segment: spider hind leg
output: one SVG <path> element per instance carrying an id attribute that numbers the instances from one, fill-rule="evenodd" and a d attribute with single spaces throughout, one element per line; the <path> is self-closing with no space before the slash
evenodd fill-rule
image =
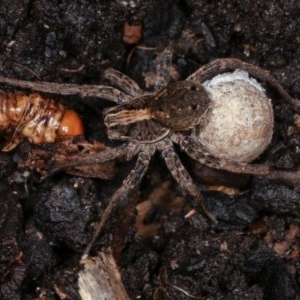
<path id="1" fill-rule="evenodd" d="M 268 70 L 261 69 L 260 67 L 250 64 L 235 58 L 223 58 L 221 59 L 216 59 L 211 62 L 206 64 L 200 68 L 195 72 L 188 77 L 187 80 L 190 80 L 203 83 L 205 81 L 212 78 L 217 75 L 221 73 L 227 72 L 231 72 L 238 69 L 245 71 L 250 74 L 250 76 L 260 80 L 265 81 L 271 85 L 287 102 L 299 108 L 300 104 L 300 100 L 292 98 L 278 81 Z"/>
<path id="2" fill-rule="evenodd" d="M 218 223 L 216 217 L 207 209 L 202 196 L 198 188 L 194 183 L 191 177 L 181 162 L 178 156 L 173 149 L 172 146 L 167 146 L 162 152 L 162 156 L 164 159 L 167 166 L 173 177 L 183 189 L 187 190 L 194 200 L 195 200 L 196 204 L 200 206 L 203 213 L 214 223 Z"/>

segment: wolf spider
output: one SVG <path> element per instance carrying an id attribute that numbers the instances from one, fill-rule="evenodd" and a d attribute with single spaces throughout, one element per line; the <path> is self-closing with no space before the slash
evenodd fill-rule
<path id="1" fill-rule="evenodd" d="M 85 250 L 85 254 L 89 253 L 94 243 L 103 229 L 105 224 L 120 200 L 128 195 L 130 191 L 138 187 L 148 168 L 151 158 L 155 152 L 159 151 L 170 172 L 179 185 L 189 193 L 200 207 L 202 212 L 213 222 L 217 222 L 216 217 L 206 208 L 200 191 L 182 163 L 174 148 L 175 144 L 190 157 L 200 163 L 213 168 L 226 170 L 231 172 L 258 175 L 267 175 L 270 171 L 269 167 L 265 165 L 241 163 L 212 157 L 191 132 L 200 128 L 210 107 L 210 98 L 201 84 L 202 83 L 218 74 L 239 69 L 246 71 L 252 76 L 263 81 L 267 81 L 272 86 L 290 103 L 299 106 L 298 102 L 289 96 L 283 88 L 269 72 L 252 65 L 233 58 L 218 59 L 203 66 L 185 80 L 167 84 L 169 73 L 167 68 L 170 64 L 170 55 L 163 55 L 158 68 L 158 79 L 156 85 L 156 91 L 152 92 L 143 91 L 136 82 L 125 75 L 113 69 L 107 69 L 103 76 L 109 80 L 112 86 L 84 86 L 56 84 L 42 86 L 37 83 L 31 86 L 24 86 L 24 81 L 22 87 L 30 87 L 45 92 L 57 92 L 61 94 L 78 94 L 82 96 L 90 95 L 114 101 L 117 105 L 104 111 L 104 119 L 109 139 L 123 141 L 119 147 L 109 147 L 95 155 L 78 157 L 73 161 L 68 161 L 63 165 L 57 166 L 57 170 L 73 166 L 94 164 L 122 158 L 128 161 L 136 157 L 135 165 L 124 180 L 121 186 L 116 190 L 104 211 L 100 222 L 91 241 Z M 6 83 L 17 85 L 11 81 Z M 5 81 L 0 77 L 1 82 Z"/>

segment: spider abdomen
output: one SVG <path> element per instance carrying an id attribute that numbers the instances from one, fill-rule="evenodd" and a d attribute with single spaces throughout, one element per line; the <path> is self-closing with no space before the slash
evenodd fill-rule
<path id="1" fill-rule="evenodd" d="M 273 129 L 273 111 L 271 103 L 260 84 L 256 80 L 249 78 L 248 73 L 238 70 L 237 71 L 216 76 L 212 80 L 206 81 L 203 85 L 210 96 L 212 102 L 210 110 L 203 125 L 199 128 L 195 129 L 193 133 L 194 139 L 201 143 L 207 152 L 215 157 L 231 161 L 244 163 L 253 161 L 256 158 L 264 151 L 269 144 L 272 137 Z"/>

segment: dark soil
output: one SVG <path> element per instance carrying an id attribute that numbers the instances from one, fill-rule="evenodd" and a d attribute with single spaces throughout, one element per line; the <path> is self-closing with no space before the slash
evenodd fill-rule
<path id="1" fill-rule="evenodd" d="M 237 175 L 209 169 L 193 161 L 181 153 L 182 160 L 203 192 L 208 207 L 221 221 L 214 226 L 200 214 L 184 218 L 191 208 L 189 196 L 182 193 L 157 154 L 154 158 L 139 190 L 128 197 L 109 221 L 104 232 L 95 245 L 94 252 L 111 247 L 119 264 L 125 286 L 131 299 L 300 299 L 300 193 L 297 181 L 278 176 L 275 180 Z M 164 0 L 131 1 L 137 8 L 126 8 L 120 4 L 127 1 L 2 0 L 0 14 L 0 75 L 25 80 L 92 84 L 105 83 L 101 75 L 106 68 L 113 67 L 131 76 L 143 87 L 151 88 L 156 67 L 155 56 L 171 43 L 174 51 L 173 65 L 182 79 L 207 62 L 219 57 L 235 57 L 269 70 L 294 98 L 300 98 L 300 1 L 283 0 L 253 1 Z M 0 299 L 80 299 L 77 289 L 78 262 L 86 245 L 92 236 L 94 226 L 113 192 L 118 188 L 134 162 L 118 163 L 118 173 L 113 180 L 99 180 L 73 176 L 62 173 L 40 180 L 38 172 L 19 169 L 16 162 L 33 146 L 25 143 L 12 153 L 0 153 L 0 177 Z M 274 137 L 269 148 L 259 160 L 275 168 L 293 172 L 299 165 L 299 111 L 287 104 L 271 89 L 276 120 Z M 84 99 L 56 96 L 55 99 L 76 110 L 82 115 L 87 131 L 87 139 L 107 142 L 100 111 L 111 103 L 95 99 Z M 125 22 L 143 24 L 143 37 L 138 47 L 122 43 L 122 29 Z M 135 216 L 132 212 L 136 202 L 151 204 L 145 213 L 145 219 L 134 228 Z M 7 86 L 1 86 L 5 91 L 13 89 Z"/>

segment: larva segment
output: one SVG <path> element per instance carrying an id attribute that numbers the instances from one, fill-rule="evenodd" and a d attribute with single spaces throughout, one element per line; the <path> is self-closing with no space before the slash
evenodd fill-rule
<path id="1" fill-rule="evenodd" d="M 1 91 L 0 96 L 0 130 L 6 133 L 10 136 L 10 141 L 6 144 L 2 150 L 6 152 L 13 150 L 17 146 L 25 139 L 34 144 L 49 143 L 54 143 L 58 135 L 78 135 L 83 134 L 83 126 L 80 117 L 74 112 L 65 116 L 66 108 L 52 99 L 42 97 L 39 93 L 33 93 L 29 95 L 21 93 L 5 93 Z M 72 130 L 72 128 L 76 128 L 77 126 L 79 129 Z M 69 118 L 70 114 L 72 117 L 70 122 Z"/>
<path id="2" fill-rule="evenodd" d="M 73 110 L 67 109 L 64 114 L 57 132 L 59 136 L 73 136 L 84 135 L 84 126 L 82 121 L 79 115 Z"/>

